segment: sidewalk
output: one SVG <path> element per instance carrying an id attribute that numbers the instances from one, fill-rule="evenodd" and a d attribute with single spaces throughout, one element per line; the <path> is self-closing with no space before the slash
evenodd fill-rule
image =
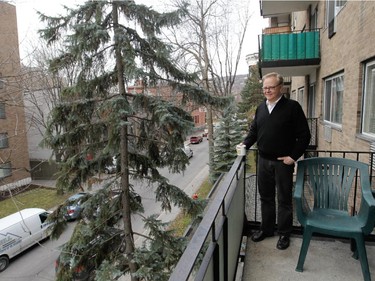
<path id="1" fill-rule="evenodd" d="M 50 187 L 55 188 L 56 186 L 56 180 L 32 180 L 31 183 L 33 185 L 37 185 L 45 187 Z"/>

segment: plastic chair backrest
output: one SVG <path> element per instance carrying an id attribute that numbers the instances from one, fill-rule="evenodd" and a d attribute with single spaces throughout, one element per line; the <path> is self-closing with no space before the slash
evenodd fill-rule
<path id="1" fill-rule="evenodd" d="M 304 181 L 303 186 L 310 188 L 312 192 L 314 201 L 313 208 L 326 209 L 332 209 L 342 211 L 348 211 L 349 202 L 355 191 L 357 197 L 372 197 L 369 179 L 369 165 L 361 162 L 345 158 L 325 157 L 316 157 L 302 160 L 298 162 L 297 182 Z M 371 206 L 363 205 L 365 200 L 361 200 L 361 206 L 357 205 L 356 208 L 360 211 L 357 215 L 361 216 L 364 223 L 364 228 L 371 230 L 373 226 L 371 222 L 374 216 L 368 209 Z M 352 190 L 357 185 L 357 191 Z M 364 229 L 365 233 L 368 231 Z"/>
<path id="2" fill-rule="evenodd" d="M 364 169 L 366 172 L 368 167 L 361 165 L 362 163 L 348 159 L 334 158 L 318 158 L 314 159 L 312 158 L 307 162 L 306 171 L 308 174 L 310 183 L 314 194 L 314 208 L 323 208 L 334 209 L 344 211 L 348 210 L 349 193 L 358 180 L 359 175 L 359 170 Z"/>

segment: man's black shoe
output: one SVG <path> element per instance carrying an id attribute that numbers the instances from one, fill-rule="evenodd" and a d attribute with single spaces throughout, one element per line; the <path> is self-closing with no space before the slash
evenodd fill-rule
<path id="1" fill-rule="evenodd" d="M 279 238 L 278 242 L 277 243 L 277 249 L 282 250 L 284 250 L 288 248 L 290 244 L 290 240 L 289 236 L 281 235 Z"/>
<path id="2" fill-rule="evenodd" d="M 251 239 L 255 242 L 259 242 L 263 240 L 268 237 L 272 237 L 273 235 L 274 234 L 269 234 L 263 232 L 263 231 L 260 231 L 256 232 L 252 235 Z"/>

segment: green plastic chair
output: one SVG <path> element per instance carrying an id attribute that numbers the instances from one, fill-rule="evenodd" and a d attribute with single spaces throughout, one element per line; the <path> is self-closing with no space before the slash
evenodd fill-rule
<path id="1" fill-rule="evenodd" d="M 371 281 L 366 251 L 364 237 L 370 233 L 374 229 L 375 215 L 375 201 L 371 191 L 369 175 L 369 165 L 364 163 L 348 159 L 325 157 L 316 157 L 298 161 L 295 191 L 294 196 L 296 207 L 297 217 L 303 228 L 303 239 L 297 266 L 296 271 L 302 272 L 307 252 L 313 233 L 316 233 L 351 239 L 356 243 L 355 252 L 353 257 L 359 258 L 361 265 L 364 281 Z M 357 196 L 361 196 L 361 199 L 359 211 L 352 215 L 348 210 L 349 203 L 353 201 L 352 196 L 355 183 L 358 187 Z"/>

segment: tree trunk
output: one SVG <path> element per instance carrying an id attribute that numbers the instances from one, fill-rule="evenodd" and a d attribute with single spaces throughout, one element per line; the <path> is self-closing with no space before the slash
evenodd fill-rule
<path id="1" fill-rule="evenodd" d="M 200 24 L 201 38 L 202 49 L 203 55 L 203 64 L 202 75 L 203 85 L 205 90 L 210 93 L 209 70 L 210 63 L 208 46 L 206 30 L 206 23 L 205 18 L 206 17 L 202 16 Z M 212 106 L 208 104 L 207 109 L 207 124 L 208 128 L 209 148 L 209 173 L 211 179 L 214 174 L 213 167 L 214 148 L 213 131 L 213 121 Z M 203 5 L 204 1 L 201 0 L 201 10 L 205 6 Z M 203 15 L 203 9 L 202 12 Z"/>
<path id="2" fill-rule="evenodd" d="M 213 123 L 212 108 L 213 107 L 209 106 L 207 108 L 207 116 L 206 114 L 207 120 L 208 133 L 209 151 L 209 172 L 210 178 L 212 178 L 214 174 L 214 141 L 213 137 L 214 133 L 213 128 Z"/>
<path id="3" fill-rule="evenodd" d="M 131 220 L 130 200 L 129 183 L 128 142 L 127 125 L 123 125 L 121 129 L 120 149 L 121 173 L 121 180 L 122 196 L 121 198 L 124 228 L 126 247 L 125 253 L 129 262 L 129 268 L 131 275 L 131 281 L 138 281 L 139 279 L 131 274 L 136 272 L 138 268 L 137 264 L 132 261 L 135 248 Z M 119 94 L 122 95 L 126 100 L 126 94 L 125 83 L 123 75 L 124 71 L 121 50 L 116 38 L 118 27 L 118 7 L 115 1 L 113 1 L 113 14 L 114 30 L 115 52 L 116 63 L 118 82 Z M 122 116 L 122 120 L 127 124 L 127 116 Z"/>

